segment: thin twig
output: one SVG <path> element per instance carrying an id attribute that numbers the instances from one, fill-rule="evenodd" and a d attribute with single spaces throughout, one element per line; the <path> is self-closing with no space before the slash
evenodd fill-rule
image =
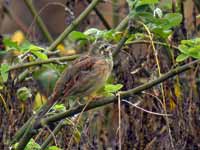
<path id="1" fill-rule="evenodd" d="M 48 51 L 51 51 L 55 49 L 57 45 L 65 39 L 78 25 L 79 23 L 80 25 L 80 22 L 88 16 L 88 15 L 101 0 L 93 0 L 90 4 L 81 14 L 81 15 L 76 18 L 63 32 L 50 46 L 48 49 Z"/>
<path id="2" fill-rule="evenodd" d="M 61 61 L 71 61 L 81 56 L 79 55 L 74 55 L 70 56 L 62 56 L 64 57 L 51 58 L 47 60 L 41 60 L 33 62 L 26 63 L 20 64 L 15 65 L 10 67 L 9 70 L 9 71 L 18 70 L 16 69 L 21 69 L 34 66 L 37 65 L 47 64 L 52 63 L 58 63 L 59 61 L 63 62 Z"/>
<path id="3" fill-rule="evenodd" d="M 170 114 L 166 114 L 158 113 L 150 111 L 147 110 L 143 108 L 138 106 L 138 104 L 134 104 L 128 101 L 123 99 L 122 101 L 127 103 L 134 107 L 143 111 L 150 114 L 161 116 L 173 116 Z"/>
<path id="4" fill-rule="evenodd" d="M 10 111 L 6 103 L 6 101 L 1 93 L 0 94 L 0 98 L 7 113 L 8 115 Z"/>
<path id="5" fill-rule="evenodd" d="M 56 138 L 54 132 L 52 132 L 50 128 L 47 126 L 45 126 L 50 133 L 51 136 L 54 141 L 55 145 L 57 146 Z M 62 121 L 61 120 L 61 122 L 62 122 Z"/>
<path id="6" fill-rule="evenodd" d="M 156 64 L 157 64 L 158 72 L 159 76 L 161 76 L 161 71 L 160 62 L 158 57 L 158 53 L 155 47 L 152 35 L 148 27 L 142 22 L 138 21 L 139 24 L 143 25 L 143 26 L 147 32 L 148 33 L 149 39 L 151 42 L 151 44 L 155 58 Z M 163 107 L 165 114 L 167 114 L 166 103 L 166 99 L 165 95 L 164 86 L 162 82 L 160 85 L 162 97 L 163 103 Z M 165 116 L 166 123 L 168 127 L 169 135 L 172 148 L 175 149 L 174 147 L 172 133 L 171 135 L 171 130 L 170 128 L 168 116 Z"/>
<path id="7" fill-rule="evenodd" d="M 65 9 L 65 5 L 61 3 L 57 2 L 50 2 L 45 5 L 38 11 L 37 16 L 34 16 L 34 18 L 32 22 L 29 27 L 28 32 L 26 36 L 26 37 L 30 35 L 31 31 L 32 28 L 35 22 L 35 19 L 37 22 L 38 17 L 41 17 L 39 15 L 48 7 L 51 5 L 61 6 L 64 10 Z M 50 34 L 49 32 L 49 36 L 51 36 L 52 40 L 52 42 L 49 38 L 49 41 L 47 37 L 47 40 L 52 43 L 53 42 L 53 38 Z M 40 24 L 37 25 L 40 27 Z M 42 27 L 41 30 L 43 30 Z"/>
<path id="8" fill-rule="evenodd" d="M 57 134 L 65 124 L 64 121 L 65 120 L 60 121 L 59 123 L 55 128 L 52 133 L 52 134 L 51 133 L 43 143 L 41 146 L 41 150 L 44 150 L 49 144 L 52 140 L 54 136 L 53 135 L 57 135 Z"/>
<path id="9" fill-rule="evenodd" d="M 119 133 L 118 131 L 119 135 L 118 133 L 119 137 L 118 135 L 119 139 L 119 143 L 118 141 L 119 146 L 119 150 L 121 150 L 122 143 L 121 139 L 122 141 L 121 136 L 122 136 L 121 131 L 121 104 L 120 91 L 119 94 L 118 92 L 116 96 L 118 97 L 118 113 L 119 111 L 118 116 L 118 122 L 119 126 L 118 124 L 118 129 Z"/>
<path id="10" fill-rule="evenodd" d="M 47 39 L 48 41 L 52 43 L 53 41 L 53 39 L 48 30 L 46 26 L 39 15 L 38 15 L 37 11 L 33 5 L 32 0 L 24 0 L 25 3 L 29 9 L 31 13 L 36 20 L 38 26 L 41 30 L 43 34 Z"/>

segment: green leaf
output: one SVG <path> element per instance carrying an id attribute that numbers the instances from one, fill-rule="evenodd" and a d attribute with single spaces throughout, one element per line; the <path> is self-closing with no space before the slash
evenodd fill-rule
<path id="1" fill-rule="evenodd" d="M 39 51 L 31 50 L 32 53 L 36 56 L 38 56 L 36 57 L 42 60 L 47 60 L 48 58 L 48 56 L 46 54 Z"/>
<path id="2" fill-rule="evenodd" d="M 114 93 L 120 90 L 123 86 L 122 84 L 115 84 L 117 85 L 110 84 L 106 84 L 104 87 L 105 92 L 110 93 Z"/>
<path id="3" fill-rule="evenodd" d="M 99 29 L 93 28 L 91 28 L 87 30 L 83 33 L 86 35 L 95 35 L 101 32 Z"/>
<path id="4" fill-rule="evenodd" d="M 150 5 L 158 3 L 158 0 L 140 0 L 140 2 L 139 0 L 135 6 L 135 8 L 140 7 L 144 5 Z"/>
<path id="5" fill-rule="evenodd" d="M 62 149 L 56 146 L 50 146 L 50 148 L 49 146 L 47 150 L 62 150 Z"/>
<path id="6" fill-rule="evenodd" d="M 182 15 L 179 13 L 169 13 L 165 15 L 164 18 L 165 19 L 169 20 L 168 21 L 168 25 L 165 26 L 169 28 L 168 29 L 172 27 L 176 27 L 176 26 L 180 25 L 180 24 L 182 20 Z"/>
<path id="7" fill-rule="evenodd" d="M 76 31 L 72 31 L 69 35 L 68 37 L 70 37 L 68 38 L 74 41 L 83 40 L 87 40 L 88 38 L 88 36 L 81 32 Z"/>
<path id="8" fill-rule="evenodd" d="M 33 51 L 46 50 L 43 48 L 30 43 L 29 41 L 25 41 L 19 48 L 19 50 L 24 52 L 27 51 Z"/>
<path id="9" fill-rule="evenodd" d="M 200 59 L 200 45 L 195 46 L 190 48 L 188 48 L 188 54 L 187 52 L 188 55 L 193 57 L 197 59 Z"/>
<path id="10" fill-rule="evenodd" d="M 8 78 L 9 65 L 7 64 L 1 64 L 0 73 L 1 71 L 1 76 L 3 80 L 3 82 L 6 82 Z"/>
<path id="11" fill-rule="evenodd" d="M 153 28 L 155 29 L 151 30 L 159 36 L 163 38 L 164 39 L 165 39 L 173 32 L 170 30 L 164 30 L 161 28 Z"/>
<path id="12" fill-rule="evenodd" d="M 151 4 L 155 4 L 158 3 L 158 0 L 140 0 L 140 4 L 143 5 L 149 4 L 147 5 Z"/>
<path id="13" fill-rule="evenodd" d="M 25 150 L 40 150 L 41 148 L 41 146 L 37 143 L 33 140 L 35 139 L 31 139 L 27 145 L 26 144 Z"/>
<path id="14" fill-rule="evenodd" d="M 187 59 L 189 56 L 185 54 L 180 54 L 176 59 L 177 62 L 181 62 Z"/>
<path id="15" fill-rule="evenodd" d="M 29 41 L 26 41 L 22 43 L 19 50 L 23 52 L 24 52 L 28 51 L 31 44 Z"/>
<path id="16" fill-rule="evenodd" d="M 65 111 L 66 109 L 64 104 L 56 104 L 55 106 L 54 104 L 53 110 L 58 111 Z"/>
<path id="17" fill-rule="evenodd" d="M 178 47 L 179 51 L 183 54 L 188 56 L 188 57 L 190 56 L 197 59 L 200 59 L 200 38 L 195 38 L 197 39 L 186 40 L 182 40 L 180 45 Z M 180 58 L 180 60 L 184 58 L 184 56 L 180 56 L 179 60 Z"/>
<path id="18" fill-rule="evenodd" d="M 183 45 L 179 45 L 178 47 L 179 51 L 180 51 L 185 54 L 189 53 L 188 52 L 188 47 L 187 46 L 182 44 Z"/>
<path id="19" fill-rule="evenodd" d="M 178 13 L 169 13 L 167 14 L 163 17 L 157 17 L 153 16 L 153 13 L 141 11 L 136 13 L 135 16 L 136 17 L 147 25 L 150 30 L 157 35 L 165 39 L 172 33 L 172 27 L 178 26 L 182 20 L 182 15 Z"/>
<path id="20" fill-rule="evenodd" d="M 45 50 L 44 48 L 31 44 L 29 47 L 29 50 L 32 51 Z"/>
<path id="21" fill-rule="evenodd" d="M 22 87 L 18 89 L 17 92 L 17 98 L 22 101 L 26 101 L 28 98 L 32 97 L 32 95 L 30 89 L 29 89 L 26 87 Z"/>
<path id="22" fill-rule="evenodd" d="M 13 42 L 12 40 L 8 38 L 4 38 L 3 40 L 3 44 L 7 47 L 14 49 L 19 49 L 17 42 Z"/>
<path id="23" fill-rule="evenodd" d="M 101 30 L 93 28 L 90 29 L 85 31 L 84 34 L 85 34 L 89 37 L 87 38 L 93 41 L 96 39 L 103 39 L 107 41 L 116 41 L 116 42 L 120 40 L 122 35 L 120 32 L 117 32 L 113 30 Z"/>

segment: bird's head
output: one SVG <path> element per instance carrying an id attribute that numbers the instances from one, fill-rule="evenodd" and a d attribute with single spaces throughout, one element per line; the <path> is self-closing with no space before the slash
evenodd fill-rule
<path id="1" fill-rule="evenodd" d="M 107 42 L 103 41 L 99 41 L 95 42 L 92 46 L 90 50 L 90 53 L 93 55 L 97 55 L 102 56 L 106 58 L 112 58 L 112 52 L 114 48 L 115 47 L 111 44 Z"/>

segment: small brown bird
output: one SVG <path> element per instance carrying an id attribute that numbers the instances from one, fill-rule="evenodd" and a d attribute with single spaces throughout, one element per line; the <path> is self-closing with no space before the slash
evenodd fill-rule
<path id="1" fill-rule="evenodd" d="M 81 97 L 88 96 L 93 93 L 100 89 L 106 82 L 111 73 L 113 66 L 112 54 L 111 52 L 112 46 L 106 43 L 98 42 L 91 48 L 89 54 L 83 56 L 73 62 L 71 66 L 65 69 L 60 77 L 56 83 L 56 84 L 50 99 L 47 105 L 49 106 L 48 109 L 56 102 L 60 102 L 61 101 L 69 96 L 76 96 Z"/>

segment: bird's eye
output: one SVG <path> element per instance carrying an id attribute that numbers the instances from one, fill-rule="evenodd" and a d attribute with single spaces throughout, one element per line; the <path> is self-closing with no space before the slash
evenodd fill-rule
<path id="1" fill-rule="evenodd" d="M 108 48 L 108 44 L 104 44 L 99 48 L 102 50 L 104 50 Z"/>
<path id="2" fill-rule="evenodd" d="M 103 47 L 104 49 L 108 48 L 108 45 L 104 45 Z"/>

